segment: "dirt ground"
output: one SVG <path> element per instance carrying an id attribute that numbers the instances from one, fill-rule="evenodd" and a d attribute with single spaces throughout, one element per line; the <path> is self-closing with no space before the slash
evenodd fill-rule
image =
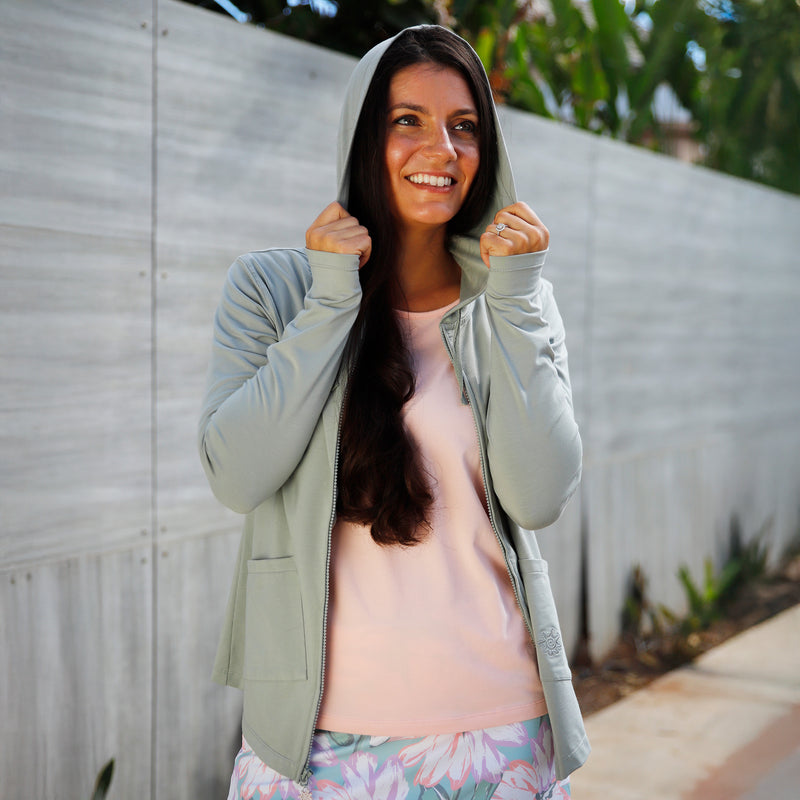
<path id="1" fill-rule="evenodd" d="M 578 655 L 574 660 L 573 672 L 574 682 L 580 705 L 585 715 L 589 715 L 644 687 L 658 677 L 696 657 L 740 632 L 765 620 L 785 609 L 800 603 L 800 557 L 796 556 L 776 574 L 755 581 L 745 586 L 726 609 L 724 617 L 714 621 L 708 629 L 680 637 L 667 635 L 644 637 L 623 636 L 602 662 L 592 664 Z"/>

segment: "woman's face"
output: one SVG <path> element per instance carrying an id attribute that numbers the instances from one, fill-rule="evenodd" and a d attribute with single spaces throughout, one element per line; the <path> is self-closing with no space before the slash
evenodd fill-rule
<path id="1" fill-rule="evenodd" d="M 389 93 L 385 158 L 391 210 L 396 221 L 405 229 L 442 226 L 455 216 L 463 204 L 479 166 L 478 115 L 468 84 L 456 70 L 424 63 L 410 66 L 398 71 L 391 80 Z"/>

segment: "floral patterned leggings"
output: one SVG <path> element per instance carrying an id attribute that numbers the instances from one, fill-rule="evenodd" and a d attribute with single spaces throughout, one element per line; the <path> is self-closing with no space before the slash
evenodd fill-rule
<path id="1" fill-rule="evenodd" d="M 552 734 L 549 718 L 545 716 L 528 721 L 461 733 L 410 738 L 374 737 L 318 730 L 313 741 L 310 764 L 312 775 L 307 788 L 284 777 L 260 761 L 245 740 L 235 761 L 228 800 L 392 800 L 557 800 L 570 797 L 569 780 L 557 781 L 555 776 Z"/>

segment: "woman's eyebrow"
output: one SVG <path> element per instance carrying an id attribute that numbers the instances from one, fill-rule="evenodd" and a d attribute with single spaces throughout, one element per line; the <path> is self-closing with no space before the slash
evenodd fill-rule
<path id="1" fill-rule="evenodd" d="M 395 104 L 388 109 L 389 114 L 390 113 L 400 109 L 405 109 L 414 111 L 425 114 L 429 113 L 426 108 L 417 104 L 400 102 Z M 458 109 L 452 112 L 451 116 L 469 115 L 473 115 L 477 116 L 477 112 L 475 108 L 467 107 L 469 108 Z"/>

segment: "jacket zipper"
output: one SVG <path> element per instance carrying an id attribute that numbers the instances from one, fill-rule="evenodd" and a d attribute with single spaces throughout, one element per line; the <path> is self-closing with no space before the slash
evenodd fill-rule
<path id="1" fill-rule="evenodd" d="M 443 330 L 440 328 L 441 335 L 454 369 L 461 374 L 462 393 L 466 395 L 473 419 L 478 445 L 482 481 L 486 498 L 486 503 L 491 527 L 501 549 L 514 596 L 521 613 L 523 620 L 532 642 L 535 644 L 535 638 L 532 630 L 532 626 L 528 619 L 528 614 L 522 603 L 517 584 L 512 572 L 507 553 L 506 547 L 499 532 L 496 522 L 491 494 L 488 487 L 486 461 L 484 450 L 485 447 L 477 417 L 472 389 L 460 363 L 457 368 L 455 361 L 455 352 Z M 459 314 L 456 327 L 460 327 L 460 312 Z"/>
<path id="2" fill-rule="evenodd" d="M 341 428 L 346 398 L 346 391 L 339 413 L 336 442 L 334 454 L 332 504 L 328 529 L 326 559 L 323 613 L 321 664 L 320 679 L 320 688 L 312 727 L 312 731 L 306 763 L 299 782 L 301 787 L 300 800 L 312 800 L 312 794 L 308 784 L 311 776 L 310 764 L 314 737 L 321 708 L 324 687 L 327 641 L 327 624 L 330 578 L 330 566 L 332 535 L 336 513 L 336 502 L 338 490 L 338 464 L 341 436 Z"/>

